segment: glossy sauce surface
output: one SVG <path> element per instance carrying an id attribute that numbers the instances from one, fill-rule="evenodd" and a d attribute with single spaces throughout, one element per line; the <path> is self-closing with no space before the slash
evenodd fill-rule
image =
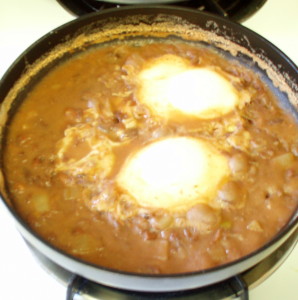
<path id="1" fill-rule="evenodd" d="M 28 95 L 11 122 L 4 154 L 5 172 L 14 207 L 23 219 L 43 238 L 57 247 L 86 261 L 114 269 L 144 273 L 178 273 L 206 269 L 235 260 L 257 249 L 273 238 L 287 222 L 297 208 L 298 198 L 298 129 L 294 119 L 278 106 L 277 101 L 268 88 L 254 72 L 237 63 L 226 59 L 209 48 L 177 41 L 171 44 L 161 42 L 116 44 L 98 48 L 77 56 L 55 68 L 40 81 Z M 131 155 L 154 143 L 177 138 L 185 138 L 209 145 L 215 154 L 227 161 L 228 170 L 216 182 L 216 186 L 201 199 L 178 209 L 154 207 L 137 200 L 118 178 Z M 175 111 L 172 118 L 157 112 L 141 100 L 143 83 L 141 73 L 164 55 L 172 55 L 183 59 L 189 68 L 210 68 L 231 83 L 239 96 L 239 103 L 230 111 L 207 118 Z"/>

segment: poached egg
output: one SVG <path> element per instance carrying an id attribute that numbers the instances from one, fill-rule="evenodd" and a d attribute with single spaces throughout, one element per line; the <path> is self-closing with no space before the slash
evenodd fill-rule
<path id="1" fill-rule="evenodd" d="M 233 85 L 229 80 L 216 70 L 210 67 L 194 67 L 184 58 L 171 54 L 167 54 L 148 62 L 138 75 L 138 97 L 140 102 L 148 106 L 153 113 L 163 118 L 174 118 L 181 114 L 187 117 L 194 117 L 204 119 L 209 119 L 222 116 L 232 111 L 240 102 L 240 95 Z"/>
<path id="2" fill-rule="evenodd" d="M 129 156 L 119 172 L 116 179 L 118 184 L 124 191 L 132 196 L 140 206 L 155 209 L 164 209 L 173 211 L 182 210 L 186 210 L 198 203 L 209 203 L 215 196 L 219 187 L 229 175 L 229 168 L 227 158 L 210 144 L 200 139 L 189 137 L 169 137 L 150 143 Z"/>

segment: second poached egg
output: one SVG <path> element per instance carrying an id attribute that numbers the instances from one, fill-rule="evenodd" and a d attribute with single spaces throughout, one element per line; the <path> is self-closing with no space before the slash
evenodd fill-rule
<path id="1" fill-rule="evenodd" d="M 139 74 L 138 79 L 139 84 L 138 95 L 139 101 L 148 106 L 153 113 L 161 117 L 174 118 L 179 114 L 205 119 L 216 118 L 231 112 L 240 102 L 240 97 L 238 92 L 229 80 L 220 73 L 210 67 L 193 67 L 186 59 L 170 54 L 166 54 L 148 63 Z"/>

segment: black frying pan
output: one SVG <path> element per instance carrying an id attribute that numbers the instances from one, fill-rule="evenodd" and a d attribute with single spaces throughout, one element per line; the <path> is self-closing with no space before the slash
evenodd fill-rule
<path id="1" fill-rule="evenodd" d="M 215 47 L 252 68 L 266 81 L 278 98 L 282 106 L 297 116 L 298 106 L 298 75 L 297 67 L 279 50 L 265 39 L 246 28 L 223 18 L 193 10 L 171 7 L 138 6 L 107 10 L 79 18 L 50 32 L 25 51 L 15 62 L 4 76 L 0 84 L 0 91 L 1 109 L 0 116 L 1 142 L 3 143 L 8 122 L 27 90 L 45 73 L 61 60 L 66 59 L 73 53 L 84 50 L 96 43 L 100 43 L 114 39 L 124 34 L 130 38 L 136 36 L 148 34 L 154 36 L 161 34 L 165 39 L 169 34 L 196 41 L 199 40 Z M 148 291 L 170 291 L 185 290 L 209 285 L 223 280 L 249 269 L 268 256 L 291 237 L 297 241 L 298 231 L 298 212 L 296 211 L 288 223 L 275 238 L 260 249 L 234 262 L 205 271 L 174 275 L 143 275 L 102 268 L 82 261 L 60 251 L 43 240 L 29 228 L 25 222 L 18 216 L 10 202 L 5 186 L 5 179 L 0 172 L 0 185 L 2 199 L 8 208 L 24 238 L 35 248 L 51 260 L 66 269 L 93 281 L 114 287 L 131 290 Z M 164 26 L 165 20 L 169 26 Z"/>

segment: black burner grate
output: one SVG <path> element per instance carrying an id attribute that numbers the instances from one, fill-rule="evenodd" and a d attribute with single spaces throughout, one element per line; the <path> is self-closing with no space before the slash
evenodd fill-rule
<path id="1" fill-rule="evenodd" d="M 191 8 L 216 14 L 230 19 L 237 22 L 243 22 L 260 9 L 267 0 L 195 0 L 154 0 L 150 1 L 144 0 L 120 0 L 112 1 L 108 0 L 104 1 L 92 0 L 57 0 L 61 5 L 72 13 L 78 16 L 92 12 L 110 8 L 114 8 L 131 5 L 146 4 L 161 4 L 172 5 Z"/>

